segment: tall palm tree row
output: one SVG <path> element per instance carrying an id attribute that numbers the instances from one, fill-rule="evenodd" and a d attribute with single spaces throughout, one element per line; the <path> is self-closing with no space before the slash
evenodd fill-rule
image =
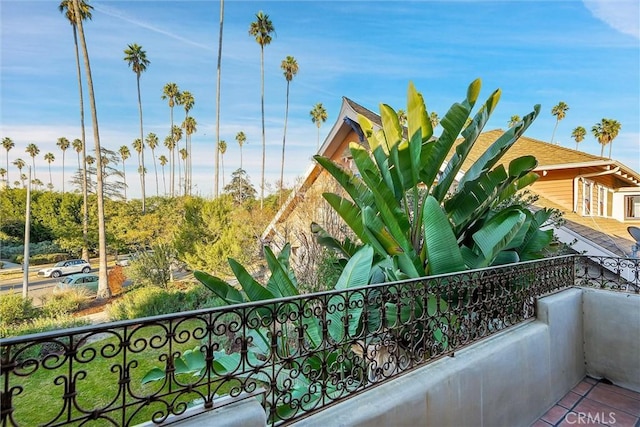
<path id="1" fill-rule="evenodd" d="M 74 3 L 75 0 L 62 0 L 59 6 L 59 11 L 64 14 L 67 19 L 72 26 L 76 64 L 76 70 L 78 82 L 80 115 L 80 126 L 81 134 L 80 145 L 82 153 L 82 183 L 83 205 L 83 232 L 82 259 L 89 259 L 88 248 L 88 222 L 89 218 L 88 211 L 88 190 L 86 160 L 86 140 L 84 118 L 84 108 L 82 79 L 78 41 L 78 23 L 87 19 L 91 20 L 93 7 L 83 0 L 79 0 L 77 6 Z"/>
<path id="2" fill-rule="evenodd" d="M 224 174 L 224 153 L 225 155 L 227 149 L 227 145 L 226 141 L 222 140 L 221 140 L 219 145 L 221 164 L 222 188 L 223 186 L 223 189 L 225 185 Z"/>
<path id="3" fill-rule="evenodd" d="M 315 123 L 318 129 L 317 134 L 317 150 L 319 150 L 319 146 L 320 128 L 322 123 L 326 122 L 328 116 L 325 108 L 322 103 L 317 103 L 310 112 L 311 119 L 312 123 Z"/>
<path id="4" fill-rule="evenodd" d="M 287 56 L 281 63 L 281 68 L 287 83 L 286 90 L 286 97 L 285 116 L 283 137 L 281 162 L 280 185 L 280 196 L 281 198 L 283 187 L 283 176 L 285 160 L 285 146 L 287 127 L 288 115 L 290 83 L 295 75 L 298 73 L 299 67 L 296 60 L 293 56 Z"/>
<path id="5" fill-rule="evenodd" d="M 60 149 L 62 152 L 62 191 L 64 194 L 65 190 L 65 154 L 71 143 L 68 139 L 64 137 L 60 137 L 57 141 L 57 145 Z"/>
<path id="6" fill-rule="evenodd" d="M 22 185 L 24 188 L 25 184 L 25 178 L 23 177 L 22 170 L 25 166 L 26 165 L 25 161 L 19 158 L 17 159 L 16 159 L 11 163 L 14 165 L 18 168 L 20 177 L 20 180 L 22 181 Z"/>
<path id="7" fill-rule="evenodd" d="M 140 176 L 141 183 L 142 183 L 144 171 L 144 167 L 142 163 L 141 158 L 143 150 L 143 143 L 141 139 L 137 138 L 133 141 L 132 146 L 135 151 L 136 151 L 138 160 L 138 167 L 137 169 Z"/>
<path id="8" fill-rule="evenodd" d="M 146 51 L 144 51 L 140 45 L 134 43 L 129 45 L 124 51 L 125 56 L 124 59 L 132 69 L 132 71 L 136 74 L 137 88 L 137 92 L 139 112 L 140 140 L 141 144 L 140 157 L 141 158 L 140 163 L 142 169 L 141 180 L 142 209 L 142 213 L 145 213 L 146 209 L 145 196 L 145 181 L 144 154 L 144 147 L 143 116 L 141 98 L 140 81 L 140 77 L 143 72 L 145 72 L 150 63 L 146 56 Z"/>
<path id="9" fill-rule="evenodd" d="M 164 168 L 168 161 L 167 157 L 163 155 L 160 155 L 158 159 L 161 165 L 162 171 L 163 185 L 164 193 L 165 197 L 167 193 L 166 187 L 166 183 L 164 171 Z"/>
<path id="10" fill-rule="evenodd" d="M 49 179 L 49 184 L 48 186 L 51 191 L 53 188 L 52 177 L 51 168 L 51 164 L 54 160 L 55 162 L 55 157 L 53 153 L 49 152 L 44 155 L 44 160 L 48 163 Z"/>
<path id="11" fill-rule="evenodd" d="M 190 91 L 182 91 L 179 98 L 177 102 L 180 105 L 182 105 L 185 111 L 185 120 L 182 124 L 182 128 L 185 128 L 186 121 L 189 117 L 189 112 L 193 107 L 195 103 L 195 99 Z M 188 157 L 185 163 L 184 179 L 185 181 L 184 193 L 187 194 L 187 189 L 189 185 L 190 180 L 190 167 L 189 167 L 191 163 L 190 159 L 191 157 L 190 134 L 186 134 L 185 139 L 185 148 L 187 149 Z"/>
<path id="12" fill-rule="evenodd" d="M 600 156 L 603 157 L 604 155 L 604 149 L 606 145 L 609 145 L 609 159 L 611 158 L 612 146 L 613 141 L 618 135 L 621 128 L 621 124 L 617 120 L 605 118 L 602 118 L 600 122 L 595 124 L 592 128 L 592 133 L 601 145 L 601 152 Z"/>
<path id="13" fill-rule="evenodd" d="M 82 19 L 77 19 L 76 22 L 80 43 L 82 47 L 90 106 L 92 118 L 92 125 L 94 137 L 95 151 L 97 154 L 96 180 L 97 182 L 96 189 L 98 228 L 99 275 L 98 298 L 105 298 L 110 296 L 110 291 L 108 285 L 105 217 L 103 189 L 104 185 L 102 163 L 100 154 L 101 150 L 98 120 L 90 63 L 85 37 Z M 80 4 L 82 0 L 72 0 L 75 13 L 75 16 L 81 16 L 81 11 Z"/>
<path id="14" fill-rule="evenodd" d="M 175 144 L 174 132 L 175 128 L 173 118 L 173 109 L 180 96 L 180 92 L 176 83 L 169 82 L 163 88 L 163 93 L 161 97 L 164 100 L 168 100 L 168 104 L 170 109 L 170 135 Z M 171 148 L 170 157 L 171 168 L 170 177 L 170 192 L 172 198 L 175 194 L 174 190 L 175 174 L 175 145 Z"/>
<path id="15" fill-rule="evenodd" d="M 124 184 L 124 197 L 125 203 L 127 200 L 127 190 L 126 175 L 125 162 L 130 156 L 130 151 L 128 147 L 129 146 L 124 145 L 120 147 L 118 151 L 120 155 L 122 162 L 122 168 Z"/>
<path id="16" fill-rule="evenodd" d="M 565 102 L 561 101 L 553 107 L 551 111 L 552 115 L 556 116 L 556 122 L 553 131 L 551 141 L 552 145 L 554 142 L 554 138 L 557 127 L 560 121 L 566 117 L 566 113 L 569 109 L 568 105 Z"/>
<path id="17" fill-rule="evenodd" d="M 216 133 L 215 156 L 214 192 L 214 197 L 217 197 L 219 193 L 219 173 L 218 169 L 219 163 L 219 147 L 220 137 L 219 133 L 220 125 L 220 102 L 221 98 L 220 94 L 221 88 L 221 69 L 222 47 L 223 34 L 224 14 L 224 0 L 220 0 L 220 13 L 219 36 L 217 63 L 216 101 Z"/>
<path id="18" fill-rule="evenodd" d="M 35 161 L 35 157 L 39 154 L 40 150 L 35 143 L 30 143 L 26 148 L 25 152 L 29 154 L 32 159 L 33 177 L 35 180 L 36 176 Z"/>
<path id="19" fill-rule="evenodd" d="M 576 143 L 576 148 L 574 149 L 578 150 L 578 144 L 583 141 L 585 137 L 587 132 L 585 128 L 581 126 L 578 126 L 573 130 L 571 135 L 574 139 Z"/>
<path id="20" fill-rule="evenodd" d="M 80 159 L 80 154 L 83 150 L 83 142 L 79 139 L 75 138 L 71 144 L 75 152 L 76 150 L 77 156 L 78 169 L 80 172 L 81 168 Z"/>
<path id="21" fill-rule="evenodd" d="M 6 186 L 9 187 L 9 174 L 8 169 L 9 171 L 9 152 L 15 145 L 11 138 L 5 136 L 2 140 L 2 145 L 6 152 Z"/>
<path id="22" fill-rule="evenodd" d="M 245 132 L 241 131 L 237 133 L 235 138 L 239 145 L 240 151 L 240 169 L 243 169 L 243 163 L 242 148 L 246 141 L 246 137 Z"/>
<path id="23" fill-rule="evenodd" d="M 261 11 L 256 14 L 256 21 L 250 23 L 249 34 L 255 38 L 256 42 L 260 45 L 261 55 L 261 107 L 262 129 L 262 157 L 260 207 L 263 209 L 264 201 L 264 180 L 265 166 L 266 146 L 265 125 L 264 102 L 264 47 L 272 42 L 272 34 L 276 31 L 268 15 Z"/>
<path id="24" fill-rule="evenodd" d="M 193 183 L 192 174 L 192 164 L 191 157 L 192 159 L 191 142 L 191 135 L 197 131 L 197 122 L 194 117 L 188 115 L 182 125 L 185 131 L 185 138 L 187 147 L 188 157 L 187 162 L 187 166 L 188 171 L 186 174 L 185 191 L 185 195 L 191 195 Z"/>
<path id="25" fill-rule="evenodd" d="M 158 178 L 156 160 L 155 153 L 155 149 L 158 145 L 159 140 L 156 134 L 151 132 L 147 136 L 145 140 L 147 146 L 151 149 L 154 167 L 156 187 L 156 196 L 159 196 L 159 191 Z"/>

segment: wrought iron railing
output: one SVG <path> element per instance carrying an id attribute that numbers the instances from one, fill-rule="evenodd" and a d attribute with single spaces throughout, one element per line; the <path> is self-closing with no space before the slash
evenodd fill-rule
<path id="1" fill-rule="evenodd" d="M 0 399 L 2 425 L 77 425 L 94 420 L 101 425 L 134 425 L 149 421 L 163 423 L 195 411 L 205 411 L 248 396 L 259 396 L 271 425 L 291 422 L 378 384 L 534 316 L 536 298 L 577 284 L 638 291 L 639 261 L 566 256 L 473 271 L 337 291 L 104 324 L 0 340 L 2 395 Z"/>

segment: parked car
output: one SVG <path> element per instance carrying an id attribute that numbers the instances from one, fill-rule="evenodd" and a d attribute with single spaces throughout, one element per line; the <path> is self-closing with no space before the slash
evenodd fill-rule
<path id="1" fill-rule="evenodd" d="M 57 293 L 73 289 L 78 290 L 83 289 L 92 294 L 97 294 L 99 281 L 98 275 L 94 274 L 74 274 L 67 277 L 56 285 L 53 290 L 53 293 Z"/>
<path id="2" fill-rule="evenodd" d="M 74 259 L 72 260 L 60 261 L 51 267 L 45 268 L 38 271 L 38 276 L 51 277 L 56 278 L 65 275 L 77 273 L 89 273 L 91 270 L 91 265 L 87 261 L 80 259 Z"/>
<path id="3" fill-rule="evenodd" d="M 128 254 L 118 255 L 115 263 L 116 265 L 124 267 L 129 266 L 131 261 L 134 260 L 134 254 L 129 253 L 131 254 Z"/>

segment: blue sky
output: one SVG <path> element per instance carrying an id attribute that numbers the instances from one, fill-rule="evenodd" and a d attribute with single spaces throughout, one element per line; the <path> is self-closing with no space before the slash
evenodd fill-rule
<path id="1" fill-rule="evenodd" d="M 481 100 L 500 87 L 503 97 L 486 129 L 505 128 L 511 115 L 526 115 L 536 103 L 542 106 L 541 114 L 525 135 L 549 142 L 555 122 L 550 109 L 561 100 L 571 107 L 558 127 L 555 138 L 563 147 L 576 148 L 570 132 L 578 125 L 590 131 L 579 150 L 598 155 L 601 150 L 589 129 L 603 117 L 617 119 L 623 126 L 613 145 L 613 157 L 636 171 L 640 170 L 640 42 L 638 0 L 482 1 L 415 2 L 393 1 L 226 1 L 223 44 L 220 135 L 229 145 L 224 159 L 225 183 L 241 161 L 235 134 L 243 130 L 248 137 L 243 149 L 243 165 L 257 189 L 261 171 L 260 48 L 247 30 L 260 9 L 269 15 L 277 31 L 271 44 L 265 47 L 266 179 L 273 186 L 279 177 L 286 85 L 279 63 L 289 54 L 296 58 L 300 71 L 291 84 L 284 183 L 292 185 L 308 168 L 316 148 L 317 131 L 308 114 L 315 103 L 322 102 L 330 116 L 321 129 L 321 141 L 336 120 L 343 95 L 376 112 L 381 101 L 397 109 L 405 108 L 407 82 L 412 81 L 424 96 L 428 109 L 443 115 L 452 103 L 462 99 L 471 80 L 482 78 Z M 212 196 L 214 166 L 216 71 L 220 5 L 218 1 L 93 1 L 93 20 L 85 24 L 94 82 L 102 146 L 115 150 L 139 136 L 135 75 L 124 61 L 123 51 L 130 42 L 142 45 L 151 63 L 141 79 L 145 135 L 154 131 L 162 142 L 169 131 L 169 106 L 160 96 L 167 81 L 193 93 L 196 103 L 190 114 L 198 121 L 198 132 L 192 137 L 195 191 L 204 196 Z M 44 154 L 51 151 L 57 157 L 52 167 L 54 185 L 61 189 L 62 154 L 55 144 L 62 135 L 71 140 L 79 137 L 78 96 L 71 25 L 58 11 L 58 1 L 1 0 L 1 84 L 0 137 L 11 137 L 16 145 L 9 153 L 9 162 L 19 157 L 31 164 L 25 147 L 35 142 L 41 150 L 36 160 L 37 178 L 49 182 Z M 130 196 L 140 196 L 135 157 L 126 161 Z M 151 157 L 147 153 L 147 193 L 156 194 Z M 67 178 L 76 166 L 75 152 L 66 152 Z M 93 147 L 90 113 L 86 109 L 87 145 Z M 178 106 L 174 111 L 176 123 L 184 119 L 184 110 Z M 17 170 L 10 164 L 10 181 L 17 179 Z M 5 167 L 5 154 L 2 150 L 0 166 Z M 156 154 L 167 154 L 163 146 Z"/>

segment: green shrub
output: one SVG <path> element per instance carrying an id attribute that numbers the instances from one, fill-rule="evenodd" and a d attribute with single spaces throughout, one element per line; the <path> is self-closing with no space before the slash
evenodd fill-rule
<path id="1" fill-rule="evenodd" d="M 160 315 L 217 306 L 221 301 L 205 288 L 199 284 L 174 285 L 167 289 L 151 286 L 144 286 L 131 290 L 121 298 L 108 306 L 106 310 L 110 320 L 114 321 Z"/>
<path id="2" fill-rule="evenodd" d="M 38 310 L 33 305 L 32 299 L 28 298 L 23 298 L 21 294 L 15 293 L 3 295 L 0 299 L 0 328 L 1 328 L 20 323 L 33 318 L 38 315 Z"/>
<path id="3" fill-rule="evenodd" d="M 66 253 L 50 253 L 44 254 L 31 255 L 29 261 L 30 265 L 38 265 L 54 263 L 68 259 L 70 256 Z M 24 255 L 18 255 L 14 257 L 14 262 L 22 264 L 24 259 Z"/>
<path id="4" fill-rule="evenodd" d="M 43 316 L 48 317 L 58 317 L 71 314 L 79 309 L 88 297 L 88 292 L 83 289 L 62 291 L 62 293 L 49 295 L 43 298 Z"/>
<path id="5" fill-rule="evenodd" d="M 0 247 L 0 258 L 13 259 L 19 256 L 22 256 L 24 252 L 24 245 L 20 243 L 15 243 L 3 241 Z M 31 243 L 29 246 L 30 256 L 52 253 L 60 253 L 61 249 L 59 246 L 51 241 L 44 241 L 37 243 Z"/>

